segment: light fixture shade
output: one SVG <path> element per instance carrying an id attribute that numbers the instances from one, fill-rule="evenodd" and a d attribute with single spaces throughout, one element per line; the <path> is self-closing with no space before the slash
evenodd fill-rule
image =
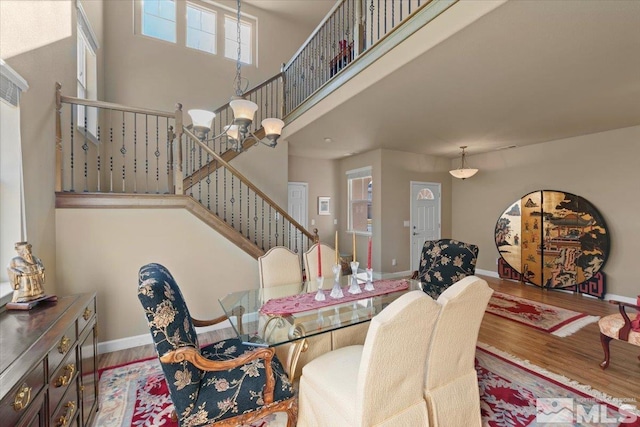
<path id="1" fill-rule="evenodd" d="M 187 111 L 191 118 L 194 128 L 202 128 L 211 129 L 212 122 L 215 117 L 215 113 L 206 110 L 198 109 L 191 109 Z"/>
<path id="2" fill-rule="evenodd" d="M 229 104 L 233 111 L 234 119 L 247 120 L 252 123 L 255 113 L 258 108 L 257 104 L 251 101 L 243 99 L 233 99 Z"/>
<path id="3" fill-rule="evenodd" d="M 463 179 L 463 180 L 467 178 L 471 177 L 477 173 L 478 169 L 469 168 L 466 168 L 462 169 L 458 169 L 450 170 L 449 173 L 456 178 Z"/>
<path id="4" fill-rule="evenodd" d="M 281 135 L 282 129 L 284 127 L 284 123 L 282 120 L 275 118 L 269 118 L 262 120 L 261 123 L 266 135 Z"/>
<path id="5" fill-rule="evenodd" d="M 239 140 L 239 130 L 237 125 L 228 125 L 224 127 L 225 132 L 228 137 L 234 140 Z"/>

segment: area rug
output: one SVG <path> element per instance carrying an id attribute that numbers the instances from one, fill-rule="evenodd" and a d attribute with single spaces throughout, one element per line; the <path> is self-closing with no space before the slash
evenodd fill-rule
<path id="1" fill-rule="evenodd" d="M 599 316 L 590 316 L 586 314 L 546 304 L 499 292 L 494 292 L 488 304 L 486 311 L 490 313 L 531 327 L 535 329 L 553 334 L 560 337 L 566 337 L 576 332 L 588 324 L 599 321 Z"/>
<path id="2" fill-rule="evenodd" d="M 476 354 L 476 366 L 480 390 L 483 425 L 493 427 L 515 427 L 552 425 L 561 427 L 569 425 L 592 426 L 640 426 L 635 399 L 614 399 L 590 388 L 549 372 L 539 367 L 479 343 Z M 178 427 L 169 417 L 173 408 L 159 361 L 155 358 L 101 371 L 100 386 L 100 409 L 95 423 L 95 427 Z M 286 415 L 277 413 L 257 423 L 251 427 L 280 427 L 286 425 Z"/>

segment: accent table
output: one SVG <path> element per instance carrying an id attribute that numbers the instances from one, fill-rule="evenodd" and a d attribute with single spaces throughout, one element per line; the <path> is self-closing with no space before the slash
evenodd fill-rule
<path id="1" fill-rule="evenodd" d="M 316 294 L 315 281 L 233 292 L 219 300 L 224 312 L 229 318 L 236 334 L 245 344 L 257 346 L 272 347 L 294 342 L 295 348 L 289 367 L 289 372 L 294 372 L 301 352 L 306 351 L 308 344 L 306 338 L 367 322 L 389 304 L 403 294 L 411 290 L 422 289 L 419 281 L 408 279 L 396 279 L 407 283 L 405 289 L 381 295 L 373 296 L 373 292 L 363 292 L 351 301 L 343 301 L 347 298 L 335 299 L 328 297 L 331 286 L 323 287 L 328 299 L 322 304 L 332 304 L 317 308 L 310 308 L 303 306 L 299 312 L 278 314 L 265 314 L 262 309 L 267 302 L 282 299 L 288 301 L 290 307 L 292 297 L 307 300 L 303 294 Z M 349 295 L 346 288 L 352 276 L 343 276 L 341 279 L 345 296 Z M 374 282 L 374 286 L 378 283 L 389 283 L 389 280 Z M 240 319 L 235 316 L 240 312 L 245 313 Z M 359 280 L 362 289 L 365 280 Z"/>

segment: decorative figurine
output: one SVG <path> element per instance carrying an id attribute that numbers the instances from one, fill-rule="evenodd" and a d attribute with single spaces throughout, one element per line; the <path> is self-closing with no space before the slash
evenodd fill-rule
<path id="1" fill-rule="evenodd" d="M 7 303 L 7 308 L 24 309 L 31 309 L 36 302 L 47 300 L 55 300 L 55 296 L 48 296 L 44 294 L 45 273 L 45 269 L 41 260 L 33 255 L 31 251 L 32 246 L 27 242 L 17 242 L 15 246 L 18 256 L 11 259 L 7 269 L 8 275 L 14 291 L 11 303 Z"/>

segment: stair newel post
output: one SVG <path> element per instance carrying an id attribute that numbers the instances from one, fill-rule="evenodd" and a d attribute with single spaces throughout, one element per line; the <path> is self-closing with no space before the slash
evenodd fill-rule
<path id="1" fill-rule="evenodd" d="M 174 193 L 179 195 L 183 194 L 183 153 L 182 146 L 183 124 L 183 117 L 182 104 L 178 103 L 176 104 L 175 119 L 175 136 L 173 140 L 172 150 L 172 154 L 174 154 L 173 171 L 174 187 Z"/>
<path id="2" fill-rule="evenodd" d="M 355 22 L 353 26 L 354 36 L 354 50 L 355 52 L 354 57 L 356 57 L 362 53 L 364 49 L 364 34 L 363 13 L 364 7 L 363 0 L 355 0 Z"/>
<path id="3" fill-rule="evenodd" d="M 61 84 L 57 81 L 55 85 L 56 91 L 55 90 L 56 113 L 55 117 L 56 135 L 56 143 L 55 166 L 56 173 L 55 190 L 57 192 L 62 192 L 63 184 L 62 180 L 63 176 L 62 166 L 63 168 L 62 159 L 62 137 L 61 114 L 62 105 L 61 100 Z"/>
<path id="4" fill-rule="evenodd" d="M 319 243 L 319 239 L 318 230 L 319 229 L 315 228 L 313 230 L 314 235 L 313 236 L 313 243 L 315 244 Z"/>

